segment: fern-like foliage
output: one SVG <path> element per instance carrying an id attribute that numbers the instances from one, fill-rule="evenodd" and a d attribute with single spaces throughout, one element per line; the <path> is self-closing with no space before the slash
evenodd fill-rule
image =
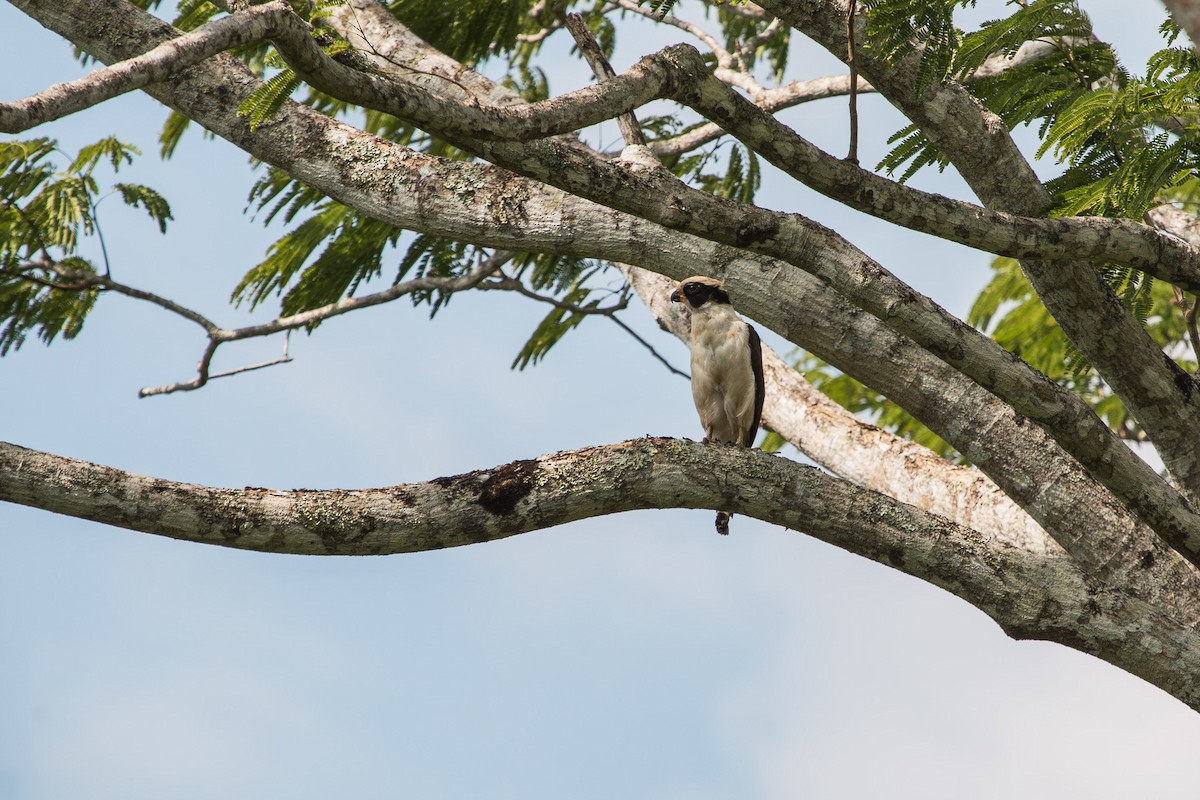
<path id="1" fill-rule="evenodd" d="M 1112 79 L 1116 73 L 1115 59 L 1109 46 L 1092 41 L 1091 23 L 1074 0 L 1038 0 L 1021 6 L 1009 17 L 985 22 L 977 32 L 963 33 L 952 25 L 953 8 L 974 4 L 967 0 L 870 0 L 867 40 L 872 50 L 894 61 L 917 48 L 921 54 L 918 94 L 934 83 L 954 79 L 962 81 L 1011 127 L 1043 120 L 1042 134 L 1060 112 L 1089 91 L 1096 82 Z M 927 165 L 945 168 L 947 161 L 914 125 L 895 134 L 888 142 L 897 145 L 876 167 L 894 175 L 902 170 L 902 182 Z M 982 64 L 993 55 L 1013 56 L 1024 44 L 1034 40 L 1055 42 L 1058 48 L 1056 54 L 980 80 L 971 80 Z"/>
<path id="2" fill-rule="evenodd" d="M 1200 62 L 1191 48 L 1173 46 L 1179 30 L 1168 20 L 1160 29 L 1167 46 L 1151 57 L 1141 78 L 1122 68 L 1112 47 L 1094 37 L 1090 21 L 1074 0 L 1037 0 L 1019 4 L 1010 16 L 985 23 L 977 32 L 963 34 L 956 46 L 946 36 L 930 36 L 926 27 L 913 23 L 904 28 L 903 14 L 941 13 L 956 4 L 934 0 L 881 0 L 871 26 L 872 45 L 896 58 L 906 56 L 902 43 L 940 50 L 939 65 L 952 50 L 951 66 L 942 79 L 958 79 L 1009 126 L 1034 125 L 1042 142 L 1037 157 L 1056 160 L 1062 172 L 1046 183 L 1054 201 L 1047 213 L 1062 215 L 1097 215 L 1139 218 L 1149 209 L 1168 200 L 1194 205 L 1200 197 L 1197 151 L 1200 146 Z M 1135 421 L 1055 323 L 1013 260 L 997 259 L 993 278 L 977 299 L 967 321 L 989 332 L 999 343 L 1085 399 L 1117 431 L 1132 438 L 1140 433 Z M 1195 371 L 1185 313 L 1196 301 L 1136 270 L 1101 263 L 1096 269 L 1151 337 L 1187 371 Z M 925 165 L 944 167 L 947 161 L 914 125 L 892 136 L 893 149 L 879 166 L 905 181 Z M 1035 40 L 1053 45 L 1049 55 L 979 78 L 976 72 L 992 55 L 1013 56 L 1024 44 Z"/>
<path id="3" fill-rule="evenodd" d="M 425 0 L 393 0 L 388 7 L 396 17 L 423 39 L 456 60 L 469 64 L 477 64 L 493 56 L 509 53 L 518 44 L 518 34 L 534 32 L 539 26 L 530 13 L 537 0 L 507 0 L 503 2 L 484 2 L 432 3 Z"/>
<path id="4" fill-rule="evenodd" d="M 45 138 L 0 143 L 0 356 L 20 347 L 32 332 L 47 344 L 60 335 L 68 339 L 77 336 L 96 301 L 97 291 L 81 282 L 79 277 L 97 274 L 96 266 L 78 254 L 82 240 L 98 232 L 97 206 L 100 201 L 96 171 L 102 167 L 117 172 L 138 154 L 136 148 L 110 137 L 82 148 L 61 170 L 56 160 L 64 155 L 54 140 Z M 143 208 L 164 232 L 172 214 L 167 201 L 152 188 L 132 183 L 115 183 L 113 192 L 129 206 Z"/>
<path id="5" fill-rule="evenodd" d="M 1110 45 L 1095 40 L 1090 21 L 1074 0 L 1037 0 L 1020 6 L 1011 16 L 984 23 L 978 31 L 956 38 L 946 33 L 953 3 L 930 0 L 872 0 L 869 42 L 886 57 L 901 57 L 905 42 L 922 47 L 922 81 L 959 79 L 1010 127 L 1037 125 L 1042 144 L 1036 157 L 1050 156 L 1063 166 L 1063 173 L 1046 184 L 1054 196 L 1052 213 L 1064 215 L 1099 215 L 1137 218 L 1196 171 L 1199 142 L 1193 125 L 1200 96 L 1200 71 L 1194 50 L 1168 46 L 1149 60 L 1145 78 L 1134 77 L 1120 66 Z M 894 147 L 877 167 L 906 180 L 926 165 L 945 167 L 946 160 L 914 125 L 892 136 Z M 972 77 L 990 56 L 1013 56 L 1025 43 L 1036 40 L 1054 44 L 1052 55 L 976 80 Z M 1162 32 L 1172 41 L 1177 32 L 1169 25 Z"/>
<path id="6" fill-rule="evenodd" d="M 275 114 L 301 85 L 302 81 L 291 67 L 286 64 L 278 54 L 271 52 L 265 60 L 265 66 L 280 70 L 254 91 L 240 106 L 238 113 L 247 119 L 252 130 L 257 128 Z M 322 50 L 331 58 L 350 51 L 349 44 L 340 38 L 323 37 L 320 41 Z M 313 92 L 312 98 L 325 97 L 319 93 Z"/>
<path id="7" fill-rule="evenodd" d="M 953 12 L 956 7 L 974 6 L 975 0 L 865 0 L 862 4 L 867 14 L 868 24 L 868 40 L 873 54 L 888 61 L 897 61 L 917 47 L 921 54 L 915 95 L 920 96 L 931 84 L 944 81 L 950 76 L 962 39 L 962 32 L 954 25 Z"/>
<path id="8" fill-rule="evenodd" d="M 669 166 L 676 175 L 715 195 L 743 203 L 752 203 L 761 183 L 761 169 L 757 154 L 740 144 L 719 143 L 702 151 L 682 157 Z M 722 158 L 723 152 L 728 148 L 728 155 Z"/>
<path id="9" fill-rule="evenodd" d="M 397 244 L 401 229 L 363 216 L 332 200 L 322 200 L 314 213 L 270 246 L 264 259 L 246 274 L 233 293 L 234 302 L 256 307 L 269 297 L 282 295 L 281 310 L 286 314 L 293 314 L 332 303 L 353 292 L 361 283 L 381 274 L 384 250 Z M 303 206 L 304 193 L 293 189 L 289 194 L 292 216 Z"/>
<path id="10" fill-rule="evenodd" d="M 367 282 L 383 275 L 390 260 L 394 265 L 392 284 L 419 277 L 454 278 L 469 274 L 487 254 L 477 246 L 425 234 L 408 237 L 402 229 L 368 218 L 334 201 L 276 169 L 269 169 L 252 190 L 251 203 L 266 221 L 300 222 L 269 247 L 263 260 L 248 271 L 233 293 L 234 302 L 255 307 L 278 295 L 283 314 L 292 314 L 323 306 L 356 293 Z M 575 309 L 596 306 L 589 282 L 603 267 L 585 260 L 549 254 L 520 253 L 512 256 L 511 274 L 535 291 L 548 293 L 568 307 L 555 306 L 536 327 L 512 364 L 520 370 L 541 360 L 555 344 L 587 316 Z M 451 300 L 452 294 L 432 289 L 411 293 L 413 306 L 427 306 L 432 317 Z"/>

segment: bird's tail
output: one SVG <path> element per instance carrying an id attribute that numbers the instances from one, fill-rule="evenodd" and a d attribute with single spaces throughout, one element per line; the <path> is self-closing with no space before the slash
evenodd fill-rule
<path id="1" fill-rule="evenodd" d="M 715 526 L 718 533 L 722 535 L 729 535 L 729 525 L 732 514 L 728 512 L 720 511 L 716 513 Z"/>

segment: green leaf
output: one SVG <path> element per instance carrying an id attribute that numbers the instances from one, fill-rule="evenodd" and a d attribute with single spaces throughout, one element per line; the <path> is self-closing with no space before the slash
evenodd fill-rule
<path id="1" fill-rule="evenodd" d="M 780 451 L 788 442 L 785 438 L 773 431 L 767 431 L 758 449 L 767 453 L 775 453 Z"/>
<path id="2" fill-rule="evenodd" d="M 147 186 L 136 184 L 119 183 L 114 186 L 127 206 L 144 208 L 150 217 L 158 223 L 160 232 L 166 233 L 167 222 L 173 219 L 169 204 L 158 192 Z"/>
<path id="3" fill-rule="evenodd" d="M 492 56 L 510 52 L 518 43 L 518 34 L 536 32 L 542 25 L 530 14 L 538 0 L 506 0 L 502 2 L 429 2 L 425 0 L 393 0 L 388 7 L 397 18 L 420 37 L 455 60 L 471 65 L 476 64 Z"/>
<path id="4" fill-rule="evenodd" d="M 122 164 L 132 164 L 134 156 L 141 155 L 140 150 L 133 146 L 122 142 L 113 137 L 107 137 L 97 142 L 81 148 L 73 162 L 68 168 L 69 173 L 86 176 L 90 176 L 99 162 L 106 158 L 111 165 L 114 172 L 118 172 Z"/>
<path id="5" fill-rule="evenodd" d="M 255 90 L 241 105 L 238 110 L 239 116 L 246 117 L 251 130 L 256 129 L 280 110 L 294 91 L 301 85 L 302 81 L 291 68 L 286 67 Z"/>
<path id="6" fill-rule="evenodd" d="M 35 277 L 49 282 L 54 277 L 44 271 L 35 270 L 31 276 L 0 272 L 0 357 L 20 348 L 30 333 L 36 333 L 40 340 L 49 345 L 59 334 L 70 340 L 80 333 L 87 315 L 94 306 L 97 295 L 96 290 L 72 291 L 55 289 L 30 279 Z M 94 272 L 89 263 L 73 257 L 61 263 L 76 271 Z"/>
<path id="7" fill-rule="evenodd" d="M 849 376 L 839 372 L 815 356 L 807 353 L 795 365 L 816 388 L 849 411 L 892 433 L 920 444 L 943 456 L 962 463 L 966 463 L 964 458 L 948 444 L 920 422 L 894 403 Z"/>
<path id="8" fill-rule="evenodd" d="M 192 123 L 191 119 L 176 111 L 171 111 L 159 135 L 160 155 L 163 159 L 169 159 L 174 153 L 184 133 Z"/>
<path id="9" fill-rule="evenodd" d="M 221 12 L 219 8 L 207 0 L 181 0 L 178 5 L 176 17 L 171 24 L 182 31 L 192 31 L 207 23 Z"/>
<path id="10" fill-rule="evenodd" d="M 517 355 L 512 364 L 512 368 L 520 370 L 537 363 L 571 330 L 578 326 L 586 315 L 574 310 L 556 306 L 542 320 Z M 599 304 L 599 299 L 585 302 L 591 291 L 583 286 L 576 286 L 565 294 L 561 299 L 564 303 L 585 308 L 596 308 Z"/>

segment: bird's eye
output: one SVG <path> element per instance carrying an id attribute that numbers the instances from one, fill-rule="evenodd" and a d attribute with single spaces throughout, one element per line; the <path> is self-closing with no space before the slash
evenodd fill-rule
<path id="1" fill-rule="evenodd" d="M 701 288 L 699 284 L 693 283 L 689 283 L 684 286 L 684 292 L 689 295 L 696 294 Z"/>

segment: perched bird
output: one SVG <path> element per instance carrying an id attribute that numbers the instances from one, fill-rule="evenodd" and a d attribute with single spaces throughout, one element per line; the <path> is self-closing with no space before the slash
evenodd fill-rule
<path id="1" fill-rule="evenodd" d="M 760 422 L 765 393 L 760 339 L 755 329 L 739 317 L 730 304 L 729 296 L 718 280 L 697 275 L 682 281 L 669 297 L 674 302 L 685 302 L 691 311 L 691 380 L 693 397 L 705 434 L 705 441 L 752 448 Z M 716 526 L 719 533 L 728 534 L 730 514 L 722 511 L 717 514 Z"/>

